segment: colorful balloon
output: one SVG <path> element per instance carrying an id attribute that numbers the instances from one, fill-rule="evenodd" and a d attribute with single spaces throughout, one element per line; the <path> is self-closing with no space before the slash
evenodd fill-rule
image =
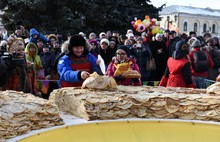
<path id="1" fill-rule="evenodd" d="M 141 24 L 139 24 L 136 30 L 138 32 L 144 32 L 145 30 L 145 24 L 144 26 L 141 22 Z"/>

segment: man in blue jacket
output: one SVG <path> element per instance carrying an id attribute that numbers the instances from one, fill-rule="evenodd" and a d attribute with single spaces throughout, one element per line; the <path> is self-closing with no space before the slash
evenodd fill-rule
<path id="1" fill-rule="evenodd" d="M 74 87 L 81 86 L 84 80 L 90 76 L 90 74 L 97 70 L 97 58 L 95 57 L 91 54 L 89 52 L 85 47 L 86 46 L 86 42 L 84 38 L 80 35 L 74 35 L 70 38 L 68 47 L 69 51 L 69 54 L 65 55 L 59 59 L 58 66 L 57 65 L 58 72 L 60 76 L 60 83 L 61 87 Z"/>

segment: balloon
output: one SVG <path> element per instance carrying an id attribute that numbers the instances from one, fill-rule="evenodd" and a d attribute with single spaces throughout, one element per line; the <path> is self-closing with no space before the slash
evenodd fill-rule
<path id="1" fill-rule="evenodd" d="M 146 14 L 145 19 L 149 19 L 149 16 L 147 15 Z"/>
<path id="2" fill-rule="evenodd" d="M 137 21 L 137 17 L 135 17 L 134 20 Z"/>
<path id="3" fill-rule="evenodd" d="M 134 25 L 135 23 L 135 21 L 131 21 L 131 24 Z"/>
<path id="4" fill-rule="evenodd" d="M 150 25 L 150 20 L 148 19 L 146 19 L 142 21 L 142 24 L 146 27 L 144 28 L 148 28 Z"/>
<path id="5" fill-rule="evenodd" d="M 156 34 L 159 33 L 160 29 L 160 27 L 159 26 L 155 26 L 152 30 L 152 34 Z"/>
<path id="6" fill-rule="evenodd" d="M 141 20 L 137 20 L 135 23 L 135 25 L 137 25 L 138 26 L 141 22 Z"/>
<path id="7" fill-rule="evenodd" d="M 144 32 L 145 31 L 145 27 L 142 23 L 140 24 L 139 24 L 137 28 L 136 27 L 137 32 Z"/>
<path id="8" fill-rule="evenodd" d="M 160 29 L 159 32 L 161 34 L 163 34 L 163 30 Z"/>

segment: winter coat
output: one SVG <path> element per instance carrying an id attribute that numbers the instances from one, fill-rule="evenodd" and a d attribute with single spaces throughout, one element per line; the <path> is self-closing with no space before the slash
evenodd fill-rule
<path id="1" fill-rule="evenodd" d="M 216 77 L 219 75 L 218 68 L 220 68 L 220 52 L 216 46 L 213 47 L 209 46 L 205 46 L 205 50 L 209 53 L 210 57 L 211 57 L 214 64 L 214 67 L 209 69 L 208 72 L 207 79 L 212 80 L 216 80 Z"/>
<path id="2" fill-rule="evenodd" d="M 27 72 L 29 81 L 31 84 L 31 92 L 35 94 L 36 93 L 38 92 L 36 91 L 38 88 L 36 79 L 38 78 L 38 71 L 43 68 L 42 65 L 42 63 L 39 55 L 36 54 L 38 54 L 38 50 L 37 46 L 33 43 L 28 43 L 26 46 L 25 52 L 26 52 L 27 68 Z M 31 54 L 33 53 L 30 53 L 29 49 L 31 46 L 35 47 L 36 52 L 32 55 Z"/>
<path id="3" fill-rule="evenodd" d="M 114 51 L 112 48 L 108 47 L 106 51 L 104 51 L 100 46 L 99 49 L 99 53 L 101 57 L 102 57 L 104 61 L 106 66 L 108 66 L 110 62 L 111 62 L 113 57 L 115 56 Z"/>
<path id="4" fill-rule="evenodd" d="M 195 88 L 195 86 L 193 82 L 192 81 L 191 70 L 191 66 L 189 60 L 185 57 L 183 57 L 179 59 L 175 59 L 172 57 L 170 57 L 167 62 L 167 67 L 165 73 L 165 74 L 162 78 L 159 84 L 159 86 L 172 87 L 184 87 Z"/>
<path id="5" fill-rule="evenodd" d="M 42 53 L 39 55 L 42 63 L 45 74 L 45 76 L 50 75 L 51 75 L 52 70 L 54 69 L 55 55 L 51 52 L 45 52 L 47 53 Z"/>
<path id="6" fill-rule="evenodd" d="M 141 48 L 134 48 L 136 47 L 131 48 L 131 56 L 135 58 L 136 62 L 140 69 L 141 75 L 141 79 L 142 81 L 146 81 L 150 79 L 149 78 L 151 75 L 150 71 L 147 71 L 146 69 L 146 65 L 147 61 L 152 55 L 150 50 L 149 47 L 143 46 L 143 44 Z"/>
<path id="7" fill-rule="evenodd" d="M 105 75 L 110 76 L 115 78 L 118 85 L 122 85 L 129 86 L 127 85 L 140 86 L 142 84 L 140 79 L 123 78 L 117 79 L 116 78 L 114 75 L 114 73 L 115 73 L 117 64 L 118 64 L 116 60 L 113 60 L 109 65 L 108 67 Z M 125 61 L 127 63 L 132 62 L 132 64 L 130 66 L 131 69 L 134 70 L 138 71 L 140 73 L 139 67 L 136 63 L 136 61 L 130 58 Z"/>
<path id="8" fill-rule="evenodd" d="M 96 64 L 97 60 L 93 55 L 89 53 L 90 54 L 80 57 L 70 57 L 67 55 L 65 55 L 59 59 L 58 63 L 57 68 L 60 78 L 60 83 L 64 82 L 68 84 L 81 82 L 81 84 L 83 80 L 82 80 L 80 75 L 82 70 L 73 70 L 73 69 L 71 65 L 72 60 L 71 58 L 79 60 L 82 59 L 87 58 L 89 62 L 91 65 L 91 71 L 90 73 L 97 71 L 97 66 Z M 90 69 L 88 69 L 86 70 L 90 70 Z M 71 86 L 74 87 L 74 86 L 75 85 Z"/>
<path id="9" fill-rule="evenodd" d="M 156 40 L 150 43 L 150 47 L 153 58 L 155 59 L 155 63 L 157 68 L 153 71 L 152 70 L 151 80 L 156 81 L 160 81 L 162 77 L 163 76 L 167 65 L 168 55 L 168 51 L 165 43 L 164 42 L 160 42 Z"/>
<path id="10" fill-rule="evenodd" d="M 28 43 L 25 49 L 26 55 L 26 57 L 27 61 L 31 63 L 34 63 L 34 68 L 33 68 L 36 73 L 38 73 L 36 72 L 40 69 L 42 69 L 42 63 L 39 55 L 36 54 L 38 54 L 38 50 L 37 46 L 33 43 L 29 43 L 29 45 Z M 29 48 L 32 46 L 34 46 L 36 51 L 36 52 L 32 57 L 30 54 Z"/>
<path id="11" fill-rule="evenodd" d="M 20 64 L 23 66 L 16 66 L 15 68 L 7 70 L 6 74 L 3 75 L 5 75 L 5 79 L 6 79 L 4 84 L 1 88 L 0 86 L 0 90 L 4 91 L 6 90 L 10 90 L 23 91 L 25 93 L 32 93 L 31 90 L 31 83 L 29 81 L 27 71 L 26 64 L 25 59 L 23 64 Z"/>

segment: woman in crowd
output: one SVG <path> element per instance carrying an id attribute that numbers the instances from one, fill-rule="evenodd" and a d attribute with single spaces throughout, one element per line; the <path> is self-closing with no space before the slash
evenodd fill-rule
<path id="1" fill-rule="evenodd" d="M 214 67 L 209 69 L 208 72 L 207 79 L 212 80 L 214 80 L 215 81 L 217 76 L 219 75 L 218 69 L 220 68 L 220 52 L 217 46 L 216 46 L 214 38 L 210 37 L 212 38 L 209 38 L 206 40 L 205 49 L 209 54 L 212 59 L 213 63 L 214 63 Z"/>
<path id="2" fill-rule="evenodd" d="M 26 52 L 27 68 L 28 69 L 27 74 L 28 72 L 28 78 L 31 83 L 32 86 L 31 87 L 32 93 L 37 94 L 38 90 L 37 92 L 37 84 L 36 79 L 39 77 L 38 74 L 40 70 L 43 71 L 44 70 L 41 70 L 43 68 L 41 60 L 39 55 L 38 54 L 38 46 L 37 48 L 36 44 L 29 42 L 26 46 L 25 52 Z"/>
<path id="3" fill-rule="evenodd" d="M 7 67 L 7 70 L 4 75 L 4 79 L 2 78 L 0 79 L 4 81 L 5 82 L 1 85 L 1 89 L 0 90 L 11 90 L 22 91 L 25 93 L 31 93 L 31 84 L 28 79 L 27 70 L 27 65 L 25 60 L 25 56 L 24 47 L 25 47 L 23 39 L 19 38 L 16 38 L 12 41 L 11 41 L 8 51 L 11 57 L 7 58 L 4 59 L 6 66 L 3 67 Z M 2 67 L 1 70 L 3 70 Z"/>
<path id="4" fill-rule="evenodd" d="M 74 35 L 70 38 L 68 47 L 69 53 L 66 55 L 65 55 L 59 59 L 58 65 L 57 67 L 60 78 L 61 87 L 74 87 L 81 86 L 84 80 L 90 76 L 90 74 L 97 70 L 97 59 L 90 53 L 89 52 L 86 47 L 86 42 L 84 38 L 82 36 L 78 35 Z"/>
<path id="5" fill-rule="evenodd" d="M 139 68 L 135 61 L 131 58 L 130 57 L 130 52 L 128 47 L 126 46 L 119 46 L 116 52 L 116 58 L 110 63 L 108 67 L 105 75 L 111 76 L 114 77 L 118 85 L 127 85 L 125 86 L 131 85 L 138 86 L 142 84 L 140 78 L 125 78 L 121 75 L 123 74 L 116 75 L 117 68 L 123 63 L 123 64 L 127 64 L 131 70 L 136 70 L 139 74 L 140 72 Z"/>
<path id="6" fill-rule="evenodd" d="M 184 87 L 195 88 L 195 86 L 192 80 L 191 69 L 191 65 L 189 60 L 187 56 L 189 53 L 189 48 L 186 42 L 184 41 L 178 41 L 176 45 L 176 51 L 174 51 L 173 56 L 168 59 L 167 63 L 167 67 L 164 75 L 161 80 L 159 84 L 159 86 L 172 87 Z"/>
<path id="7" fill-rule="evenodd" d="M 149 81 L 151 75 L 150 71 L 147 71 L 146 68 L 146 64 L 148 60 L 152 55 L 149 47 L 144 46 L 143 42 L 143 38 L 142 37 L 138 37 L 136 42 L 138 43 L 134 44 L 132 48 L 131 49 L 131 53 L 132 57 L 134 57 L 140 69 L 141 75 L 141 79 L 142 83 L 146 81 Z"/>
<path id="8" fill-rule="evenodd" d="M 152 73 L 151 76 L 151 80 L 154 81 L 160 81 L 165 71 L 167 64 L 168 55 L 168 51 L 166 45 L 162 40 L 163 40 L 163 35 L 159 33 L 157 35 L 156 33 L 155 40 L 150 42 L 150 47 L 152 54 L 153 58 L 155 59 L 155 63 L 157 68 L 153 71 L 150 73 Z"/>

